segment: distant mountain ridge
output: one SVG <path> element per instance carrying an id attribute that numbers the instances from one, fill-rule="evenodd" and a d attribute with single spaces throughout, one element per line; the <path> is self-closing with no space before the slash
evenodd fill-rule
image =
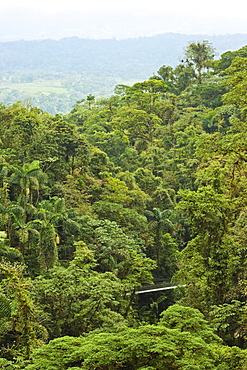
<path id="1" fill-rule="evenodd" d="M 107 75 L 116 76 L 126 78 L 146 78 L 157 71 L 164 64 L 174 66 L 179 63 L 179 59 L 183 57 L 183 52 L 188 43 L 194 41 L 207 40 L 213 44 L 219 57 L 224 52 L 230 50 L 236 50 L 247 44 L 247 34 L 217 35 L 212 36 L 208 35 L 191 35 L 171 33 L 167 33 L 149 37 L 141 37 L 121 40 L 111 39 L 93 40 L 95 39 L 83 39 L 76 37 L 64 38 L 58 41 L 50 39 L 43 40 L 0 42 L 0 72 L 12 72 L 18 70 L 40 70 L 45 69 L 54 72 L 62 72 L 75 71 L 81 73 L 89 72 L 96 75 L 103 72 Z"/>
<path id="2" fill-rule="evenodd" d="M 86 98 L 90 93 L 97 97 L 108 96 L 112 94 L 116 85 L 121 83 L 128 84 L 145 80 L 157 73 L 158 69 L 163 65 L 177 66 L 184 57 L 184 50 L 190 42 L 206 40 L 212 43 L 216 51 L 216 59 L 220 58 L 221 54 L 229 50 L 233 51 L 247 45 L 247 34 L 215 35 L 199 35 L 171 33 L 165 33 L 150 37 L 143 37 L 124 39 L 83 39 L 76 37 L 70 37 L 57 40 L 50 39 L 26 41 L 25 40 L 5 42 L 0 42 L 0 102 L 7 104 L 31 99 L 32 104 L 52 113 L 65 112 L 71 110 L 76 101 Z"/>

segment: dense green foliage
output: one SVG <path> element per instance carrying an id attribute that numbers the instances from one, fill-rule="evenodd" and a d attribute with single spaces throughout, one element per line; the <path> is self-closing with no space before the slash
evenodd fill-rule
<path id="1" fill-rule="evenodd" d="M 67 115 L 52 115 L 37 108 L 19 103 L 0 106 L 0 367 L 10 370 L 116 369 L 137 370 L 173 369 L 178 370 L 214 369 L 219 370 L 246 369 L 247 304 L 246 245 L 247 200 L 246 187 L 247 160 L 246 93 L 246 56 L 243 50 L 225 53 L 217 62 L 213 60 L 211 43 L 205 42 L 188 44 L 185 60 L 175 67 L 163 65 L 151 79 L 131 85 L 117 85 L 113 96 L 100 100 L 89 94 L 86 101 L 77 102 Z M 137 294 L 144 289 L 163 288 L 168 284 L 178 288 Z"/>

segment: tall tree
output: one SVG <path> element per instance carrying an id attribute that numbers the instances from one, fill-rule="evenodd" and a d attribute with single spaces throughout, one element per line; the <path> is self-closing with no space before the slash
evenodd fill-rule
<path id="1" fill-rule="evenodd" d="M 225 83 L 229 90 L 223 97 L 224 101 L 229 104 L 235 104 L 241 107 L 245 107 L 247 103 L 247 97 L 246 93 L 247 81 L 246 75 L 247 67 L 247 57 L 236 57 L 233 61 L 230 67 L 225 70 L 225 74 L 229 75 Z"/>
<path id="2" fill-rule="evenodd" d="M 165 232 L 170 231 L 173 229 L 172 223 L 169 218 L 171 214 L 171 210 L 166 209 L 162 211 L 158 208 L 153 208 L 153 211 L 146 211 L 145 214 L 148 219 L 150 222 L 150 226 L 151 230 L 154 230 L 154 243 L 155 257 L 157 264 L 158 268 L 160 268 L 161 256 L 162 236 Z"/>
<path id="3" fill-rule="evenodd" d="M 24 210 L 23 215 L 23 220 L 24 224 L 26 222 L 27 212 L 27 204 L 29 199 L 30 204 L 32 201 L 32 187 L 36 187 L 35 188 L 37 192 L 39 188 L 39 183 L 37 177 L 37 175 L 40 170 L 39 161 L 34 161 L 31 163 L 27 163 L 22 166 L 23 167 L 15 165 L 12 168 L 15 175 L 19 181 L 21 189 L 20 199 L 20 203 Z"/>
<path id="4" fill-rule="evenodd" d="M 38 317 L 35 313 L 35 309 L 33 301 L 31 297 L 31 281 L 24 276 L 25 266 L 20 264 L 11 264 L 7 262 L 2 262 L 0 265 L 0 269 L 1 275 L 4 279 L 2 283 L 2 288 L 6 296 L 5 301 L 2 296 L 2 310 L 4 303 L 5 311 L 5 316 L 11 316 L 11 325 L 7 329 L 5 336 L 9 338 L 9 342 L 7 345 L 8 349 L 4 348 L 4 341 L 2 336 L 0 340 L 1 353 L 5 353 L 5 356 L 9 358 L 18 356 L 18 355 L 25 359 L 29 359 L 30 357 L 32 348 L 41 344 L 37 339 L 42 339 L 42 335 L 45 335 L 45 330 L 36 319 Z M 8 307 L 6 298 L 11 299 L 12 304 Z M 12 349 L 9 345 L 12 344 Z M 13 342 L 13 336 L 15 340 Z"/>
<path id="5" fill-rule="evenodd" d="M 187 46 L 187 47 L 185 51 L 185 55 L 187 59 L 195 65 L 197 72 L 197 78 L 199 85 L 202 81 L 202 71 L 204 68 L 208 68 L 210 67 L 214 57 L 214 50 L 211 44 L 207 41 L 201 41 L 203 42 L 191 43 Z"/>

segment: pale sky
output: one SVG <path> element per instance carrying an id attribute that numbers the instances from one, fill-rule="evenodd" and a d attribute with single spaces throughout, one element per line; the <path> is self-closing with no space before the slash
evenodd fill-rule
<path id="1" fill-rule="evenodd" d="M 66 0 L 0 0 L 0 41 L 5 41 L 23 39 L 59 38 L 69 36 L 75 36 L 93 38 L 122 38 L 144 36 L 149 36 L 160 33 L 170 32 L 190 34 L 220 34 L 247 33 L 247 24 L 246 20 L 247 8 L 247 0 L 241 0 L 230 1 L 224 0 L 207 0 L 203 1 L 193 0 L 116 0 Z"/>
<path id="2" fill-rule="evenodd" d="M 131 13 L 136 10 L 140 11 L 143 9 L 150 11 L 164 12 L 169 11 L 181 12 L 183 13 L 187 11 L 194 13 L 194 14 L 205 13 L 205 11 L 209 14 L 213 12 L 224 15 L 228 14 L 231 15 L 234 13 L 239 15 L 239 6 L 244 6 L 245 0 L 241 1 L 238 0 L 233 3 L 220 0 L 209 0 L 199 3 L 198 0 L 178 0 L 168 1 L 154 0 L 150 1 L 140 0 L 124 0 L 126 1 L 106 0 L 78 1 L 79 0 L 45 0 L 42 1 L 38 0 L 1 0 L 0 9 L 9 8 L 16 8 L 21 7 L 41 10 L 47 12 L 54 12 L 68 10 L 78 10 L 82 11 L 89 10 L 101 10 L 106 9 L 121 10 L 126 10 Z M 234 12 L 233 5 L 236 7 L 238 4 L 238 9 Z"/>

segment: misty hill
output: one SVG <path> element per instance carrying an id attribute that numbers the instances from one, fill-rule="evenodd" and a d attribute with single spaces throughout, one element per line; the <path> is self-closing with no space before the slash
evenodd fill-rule
<path id="1" fill-rule="evenodd" d="M 87 39 L 81 39 L 77 37 L 64 38 L 58 41 L 49 39 L 48 40 L 18 41 L 0 43 L 0 64 L 1 72 L 25 71 L 44 70 L 54 72 L 65 72 L 74 71 L 78 73 L 88 72 L 97 75 L 98 73 L 106 75 L 127 78 L 146 78 L 158 69 L 163 64 L 174 66 L 179 63 L 179 58 L 183 58 L 183 51 L 189 42 L 194 41 L 207 40 L 211 42 L 219 55 L 228 50 L 235 50 L 247 44 L 247 34 L 241 34 L 215 36 L 201 35 L 187 35 L 181 34 L 167 33 L 150 37 L 142 37 L 122 40 L 110 39 L 99 40 Z"/>
<path id="2" fill-rule="evenodd" d="M 89 39 L 82 39 L 75 37 L 64 38 L 60 40 L 41 40 L 4 42 L 0 43 L 0 101 L 7 103 L 32 98 L 34 103 L 44 109 L 48 110 L 52 113 L 69 110 L 77 100 L 85 97 L 90 93 L 97 96 L 109 96 L 113 91 L 115 85 L 119 83 L 132 83 L 146 79 L 153 75 L 164 64 L 174 66 L 182 59 L 184 50 L 189 42 L 207 40 L 211 42 L 216 50 L 216 57 L 229 50 L 236 50 L 247 44 L 247 34 L 241 34 L 213 36 L 205 35 L 190 35 L 169 33 L 148 37 L 142 37 L 122 40 L 110 39 L 97 40 Z"/>

